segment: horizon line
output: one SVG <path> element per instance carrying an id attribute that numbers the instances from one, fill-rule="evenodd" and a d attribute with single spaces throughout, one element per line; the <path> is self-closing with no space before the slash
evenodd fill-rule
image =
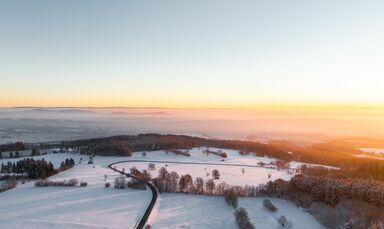
<path id="1" fill-rule="evenodd" d="M 112 106 L 64 106 L 0 106 L 1 109 L 12 109 L 43 108 L 64 109 L 73 108 L 82 109 L 80 108 L 95 109 L 218 109 L 222 110 L 226 109 L 231 110 L 243 110 L 262 109 L 260 108 L 269 109 L 330 109 L 384 109 L 384 104 L 354 104 L 350 103 L 346 104 L 341 104 L 335 103 L 329 104 L 319 103 L 315 103 L 307 104 L 309 103 L 299 104 L 280 104 L 272 103 L 270 104 L 258 104 L 254 106 L 248 106 L 238 107 L 234 106 L 228 107 L 181 107 L 173 106 L 175 107 L 167 106 Z"/>

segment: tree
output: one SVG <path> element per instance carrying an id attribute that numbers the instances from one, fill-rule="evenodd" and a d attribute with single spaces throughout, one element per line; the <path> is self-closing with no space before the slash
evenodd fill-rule
<path id="1" fill-rule="evenodd" d="M 216 169 L 215 168 L 212 172 L 212 175 L 213 179 L 220 179 L 220 174 L 218 170 Z"/>
<path id="2" fill-rule="evenodd" d="M 120 189 L 124 189 L 126 187 L 125 176 L 122 176 L 115 178 L 114 183 L 114 187 Z"/>
<path id="3" fill-rule="evenodd" d="M 201 177 L 197 177 L 195 181 L 195 186 L 194 184 L 196 194 L 203 194 L 204 192 L 204 182 L 202 178 Z"/>
<path id="4" fill-rule="evenodd" d="M 185 192 L 185 191 L 187 188 L 187 183 L 186 179 L 184 175 L 182 175 L 179 180 L 179 187 L 180 191 Z"/>
<path id="5" fill-rule="evenodd" d="M 272 212 L 278 211 L 277 210 L 277 209 L 272 203 L 269 199 L 264 199 L 263 201 L 263 205 L 264 207 Z"/>
<path id="6" fill-rule="evenodd" d="M 40 155 L 40 152 L 38 148 L 33 148 L 31 152 L 31 156 L 36 156 Z"/>
<path id="7" fill-rule="evenodd" d="M 227 190 L 224 195 L 225 197 L 225 199 L 228 205 L 230 205 L 235 209 L 237 208 L 238 204 L 238 195 L 232 187 L 231 189 Z"/>
<path id="8" fill-rule="evenodd" d="M 207 194 L 208 192 L 211 196 L 212 195 L 215 188 L 215 184 L 213 180 L 211 179 L 209 179 L 206 183 L 206 185 L 205 183 Z"/>
<path id="9" fill-rule="evenodd" d="M 149 163 L 148 168 L 148 170 L 155 170 L 156 167 L 154 163 Z"/>
<path id="10" fill-rule="evenodd" d="M 250 223 L 249 218 L 247 211 L 243 208 L 239 207 L 241 208 L 237 208 L 234 213 L 236 221 L 239 227 L 239 229 L 254 229 L 255 227 Z"/>
<path id="11" fill-rule="evenodd" d="M 156 178 L 155 183 L 160 192 L 165 192 L 163 191 L 169 192 L 170 182 L 170 175 L 166 168 L 162 167 L 163 168 L 160 168 L 157 179 Z"/>
<path id="12" fill-rule="evenodd" d="M 168 191 L 172 192 L 176 192 L 177 190 L 178 183 L 179 177 L 179 175 L 175 172 L 173 170 L 170 174 L 170 190 Z"/>
<path id="13" fill-rule="evenodd" d="M 146 181 L 150 181 L 151 179 L 151 175 L 147 170 L 143 170 L 142 175 L 142 179 Z"/>
<path id="14" fill-rule="evenodd" d="M 284 215 L 281 215 L 279 219 L 278 218 L 278 223 L 279 223 L 281 227 L 286 228 L 288 229 L 292 227 L 292 223 L 290 222 L 288 222 L 288 221 Z"/>
<path id="15" fill-rule="evenodd" d="M 166 168 L 162 167 L 163 168 L 160 168 L 158 176 L 159 179 L 165 179 L 165 177 L 168 172 Z"/>
<path id="16" fill-rule="evenodd" d="M 186 192 L 191 192 L 189 191 L 193 190 L 193 179 L 191 175 L 189 174 L 187 174 L 185 175 L 184 176 L 185 181 L 186 185 Z"/>

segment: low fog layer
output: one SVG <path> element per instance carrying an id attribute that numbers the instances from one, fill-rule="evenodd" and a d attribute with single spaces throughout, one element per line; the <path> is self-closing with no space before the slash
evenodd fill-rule
<path id="1" fill-rule="evenodd" d="M 261 109 L 247 110 L 199 109 L 155 109 L 117 108 L 111 109 L 99 108 L 4 108 L 0 110 L 0 144 L 14 141 L 37 142 L 55 141 L 124 134 L 159 133 L 185 134 L 203 137 L 217 138 L 244 139 L 263 141 L 274 140 L 289 140 L 299 143 L 309 143 L 322 141 L 330 137 L 343 136 L 359 136 L 384 137 L 384 110 L 378 110 L 294 110 Z"/>

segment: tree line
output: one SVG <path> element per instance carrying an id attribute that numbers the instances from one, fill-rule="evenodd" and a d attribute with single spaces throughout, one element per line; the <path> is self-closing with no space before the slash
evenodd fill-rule
<path id="1" fill-rule="evenodd" d="M 2 179 L 7 179 L 13 177 L 19 178 L 34 179 L 44 179 L 57 173 L 68 169 L 74 166 L 75 162 L 72 158 L 64 160 L 59 168 L 60 169 L 55 169 L 52 163 L 44 159 L 40 159 L 36 160 L 32 158 L 27 158 L 14 162 L 9 161 L 6 163 L 2 163 L 0 168 Z"/>
<path id="2" fill-rule="evenodd" d="M 280 179 L 268 182 L 264 187 L 259 187 L 258 195 L 264 195 L 287 199 L 293 202 L 297 205 L 309 209 L 310 213 L 314 215 L 321 223 L 329 228 L 336 228 L 348 224 L 352 228 L 375 228 L 371 226 L 379 223 L 384 225 L 384 183 L 379 181 L 353 178 L 347 178 L 347 179 L 323 176 L 307 175 L 300 174 L 295 176 L 289 181 L 285 181 Z M 355 204 L 349 204 L 351 200 Z M 366 210 L 362 211 L 364 205 Z M 328 212 L 334 212 L 329 215 Z M 365 212 L 361 215 L 359 212 Z M 344 207 L 348 204 L 349 207 Z"/>

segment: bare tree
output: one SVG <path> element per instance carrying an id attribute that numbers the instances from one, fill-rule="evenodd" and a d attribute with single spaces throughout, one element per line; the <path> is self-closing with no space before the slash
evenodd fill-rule
<path id="1" fill-rule="evenodd" d="M 207 194 L 208 192 L 211 196 L 212 195 L 215 188 L 215 184 L 213 180 L 211 179 L 209 179 L 206 183 L 206 185 L 205 183 Z"/>
<path id="2" fill-rule="evenodd" d="M 213 179 L 220 179 L 220 174 L 218 170 L 216 169 L 215 168 L 212 172 L 212 175 Z"/>
<path id="3" fill-rule="evenodd" d="M 202 178 L 201 177 L 197 177 L 195 181 L 195 190 L 196 194 L 203 194 L 204 192 L 204 182 Z"/>

